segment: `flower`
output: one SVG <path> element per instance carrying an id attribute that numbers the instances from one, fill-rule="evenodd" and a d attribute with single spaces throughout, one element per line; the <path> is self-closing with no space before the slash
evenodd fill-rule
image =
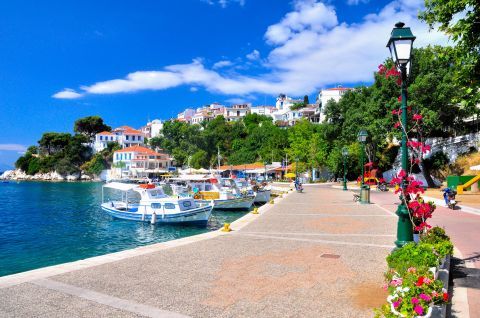
<path id="1" fill-rule="evenodd" d="M 409 267 L 407 270 L 407 272 L 412 273 L 416 273 L 416 268 L 414 267 Z"/>
<path id="2" fill-rule="evenodd" d="M 414 311 L 419 315 L 423 315 L 424 310 L 423 309 L 420 305 L 418 305 L 414 307 Z"/>
<path id="3" fill-rule="evenodd" d="M 401 123 L 400 122 L 396 122 L 394 125 L 395 130 L 396 129 L 400 127 L 401 125 Z"/>
<path id="4" fill-rule="evenodd" d="M 416 286 L 421 286 L 425 283 L 424 282 L 425 277 L 421 276 L 420 276 L 417 281 L 416 284 Z"/>
<path id="5" fill-rule="evenodd" d="M 420 114 L 414 114 L 413 116 L 413 120 L 420 121 L 418 120 L 422 120 L 423 116 Z"/>
<path id="6" fill-rule="evenodd" d="M 394 308 L 398 308 L 399 307 L 401 303 L 401 299 L 398 300 L 394 302 L 393 303 Z"/>
<path id="7" fill-rule="evenodd" d="M 419 296 L 419 298 L 420 298 L 425 301 L 428 302 L 429 302 L 431 301 L 431 297 L 430 296 L 423 293 L 422 292 Z"/>
<path id="8" fill-rule="evenodd" d="M 448 293 L 444 292 L 443 295 L 443 299 L 446 303 L 449 299 L 449 297 Z"/>
<path id="9" fill-rule="evenodd" d="M 412 304 L 418 304 L 419 302 L 418 298 L 414 297 L 411 299 Z"/>
<path id="10" fill-rule="evenodd" d="M 399 96 L 398 98 L 398 102 L 401 102 L 402 100 L 402 96 Z"/>

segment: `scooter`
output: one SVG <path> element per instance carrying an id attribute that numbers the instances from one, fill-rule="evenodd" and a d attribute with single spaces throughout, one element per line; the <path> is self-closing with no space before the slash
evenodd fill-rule
<path id="1" fill-rule="evenodd" d="M 297 192 L 300 193 L 304 192 L 303 191 L 303 187 L 301 183 L 295 183 L 295 187 Z"/>
<path id="2" fill-rule="evenodd" d="M 443 195 L 445 202 L 448 208 L 454 210 L 457 203 L 455 199 L 457 192 L 449 188 L 446 188 L 442 190 L 444 192 Z"/>
<path id="3" fill-rule="evenodd" d="M 378 190 L 384 192 L 388 191 L 388 187 L 386 181 L 382 179 L 380 179 L 378 184 L 377 187 Z"/>

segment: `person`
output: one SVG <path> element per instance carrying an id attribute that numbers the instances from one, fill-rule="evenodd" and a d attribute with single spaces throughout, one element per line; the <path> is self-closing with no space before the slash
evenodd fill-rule
<path id="1" fill-rule="evenodd" d="M 451 189 L 447 187 L 448 188 L 443 189 L 443 195 L 445 202 L 448 207 L 449 204 L 451 199 L 455 199 L 455 194 Z"/>

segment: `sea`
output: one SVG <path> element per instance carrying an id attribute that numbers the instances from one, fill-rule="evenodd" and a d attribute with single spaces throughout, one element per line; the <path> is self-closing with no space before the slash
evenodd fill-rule
<path id="1" fill-rule="evenodd" d="M 221 227 L 225 222 L 229 223 L 249 212 L 214 210 L 207 226 L 171 225 L 152 225 L 148 223 L 114 219 L 100 209 L 102 183 L 84 182 L 18 182 L 14 181 L 0 182 L 0 276 L 12 274 L 48 266 L 69 262 L 155 243 L 167 241 L 215 230 Z"/>

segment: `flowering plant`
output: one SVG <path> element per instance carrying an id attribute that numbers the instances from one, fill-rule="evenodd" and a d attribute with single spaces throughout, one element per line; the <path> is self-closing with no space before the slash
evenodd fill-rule
<path id="1" fill-rule="evenodd" d="M 432 149 L 422 141 L 422 129 L 423 118 L 422 114 L 416 112 L 412 112 L 412 105 L 406 106 L 407 116 L 413 124 L 409 130 L 404 126 L 401 119 L 403 112 L 402 108 L 398 107 L 392 111 L 392 115 L 397 117 L 394 126 L 395 129 L 401 129 L 407 138 L 406 144 L 409 149 L 410 159 L 410 171 L 400 170 L 395 178 L 392 179 L 391 183 L 396 189 L 395 193 L 401 193 L 401 199 L 408 210 L 414 232 L 419 233 L 425 233 L 430 227 L 427 221 L 432 215 L 435 209 L 435 205 L 431 202 L 425 203 L 419 194 L 424 193 L 423 185 L 421 181 L 415 179 L 412 175 L 412 167 L 416 164 L 420 164 L 424 154 Z M 389 70 L 385 65 L 381 64 L 378 68 L 378 73 L 387 79 L 392 78 L 398 85 L 402 84 L 401 74 L 393 65 Z M 398 96 L 398 102 L 402 102 L 402 96 Z"/>
<path id="2" fill-rule="evenodd" d="M 449 295 L 443 287 L 443 283 L 439 280 L 435 280 L 433 273 L 427 270 L 411 267 L 401 275 L 394 272 L 387 286 L 385 286 L 389 292 L 387 299 L 388 303 L 379 310 L 377 310 L 377 317 L 420 317 L 426 315 L 434 304 L 437 305 L 445 303 L 449 301 Z"/>

